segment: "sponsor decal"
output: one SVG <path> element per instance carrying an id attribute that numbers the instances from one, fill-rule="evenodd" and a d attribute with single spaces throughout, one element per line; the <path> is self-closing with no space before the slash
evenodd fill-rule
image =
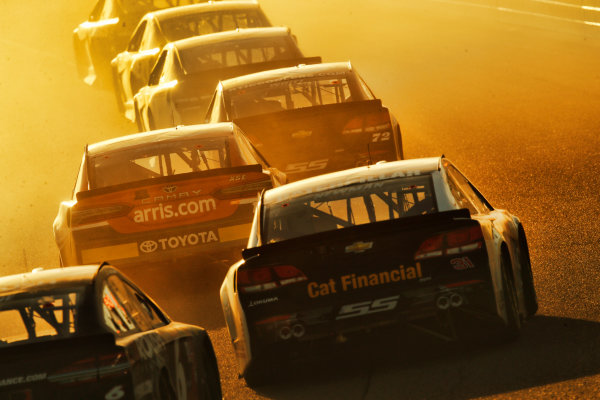
<path id="1" fill-rule="evenodd" d="M 202 232 L 185 234 L 162 238 L 156 240 L 147 240 L 139 244 L 139 249 L 145 253 L 151 253 L 158 250 L 168 250 L 199 245 L 214 242 L 219 242 L 219 239 L 214 231 L 211 230 Z"/>
<path id="2" fill-rule="evenodd" d="M 135 200 L 142 199 L 142 204 L 147 204 L 158 203 L 192 197 L 198 196 L 202 193 L 202 189 L 192 190 L 191 191 L 175 193 L 177 187 L 173 185 L 169 185 L 162 188 L 163 192 L 168 193 L 165 195 L 155 196 L 152 198 L 149 196 L 146 190 L 141 190 L 136 192 Z M 138 192 L 143 192 L 147 194 L 143 197 L 138 197 Z M 173 190 L 170 192 L 167 190 Z"/>
<path id="3" fill-rule="evenodd" d="M 271 298 L 267 298 L 258 300 L 254 300 L 249 303 L 248 307 L 252 307 L 256 306 L 270 303 L 279 301 L 279 298 L 277 297 L 269 297 Z"/>
<path id="4" fill-rule="evenodd" d="M 35 374 L 23 376 L 19 376 L 7 378 L 0 379 L 0 387 L 8 386 L 39 381 L 46 379 L 48 373 L 39 373 Z"/>
<path id="5" fill-rule="evenodd" d="M 230 176 L 229 182 L 240 182 L 246 180 L 246 175 L 234 175 Z"/>
<path id="6" fill-rule="evenodd" d="M 150 197 L 147 191 L 148 190 L 143 189 L 141 190 L 137 190 L 135 193 L 134 200 L 142 200 L 146 199 Z"/>
<path id="7" fill-rule="evenodd" d="M 458 257 L 460 258 L 455 258 L 450 260 L 450 262 L 452 266 L 455 270 L 462 270 L 471 269 L 475 268 L 475 266 L 471 260 L 467 257 Z"/>
<path id="8" fill-rule="evenodd" d="M 348 253 L 362 253 L 373 248 L 373 242 L 365 242 L 359 241 L 345 247 L 345 252 Z"/>
<path id="9" fill-rule="evenodd" d="M 184 217 L 207 213 L 216 210 L 216 201 L 212 198 L 207 198 L 203 199 L 197 199 L 177 204 L 178 205 L 170 204 L 164 205 L 161 203 L 155 206 L 138 209 L 133 212 L 133 221 L 137 223 L 143 223 L 161 221 L 179 217 Z"/>
<path id="10" fill-rule="evenodd" d="M 384 298 L 368 301 L 350 304 L 342 306 L 335 320 L 337 320 L 355 317 L 379 312 L 390 311 L 396 308 L 400 295 Z"/>
<path id="11" fill-rule="evenodd" d="M 310 282 L 307 286 L 308 296 L 312 298 L 334 294 L 339 291 L 344 292 L 350 291 L 396 282 L 415 280 L 423 277 L 420 263 L 417 262 L 415 266 L 410 266 L 406 267 L 402 265 L 394 269 L 377 273 L 365 274 L 349 274 L 341 276 L 338 280 L 330 279 L 326 282 L 321 283 L 315 282 Z"/>

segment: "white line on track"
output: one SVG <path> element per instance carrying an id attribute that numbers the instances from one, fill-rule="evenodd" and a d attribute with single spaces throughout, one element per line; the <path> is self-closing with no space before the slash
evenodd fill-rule
<path id="1" fill-rule="evenodd" d="M 505 7 L 471 3 L 467 1 L 453 0 L 432 0 L 438 2 L 454 4 L 475 7 L 490 9 L 494 9 L 503 12 L 532 16 L 551 19 L 560 21 L 600 27 L 600 23 L 598 22 L 574 19 L 555 16 L 539 13 L 514 9 Z M 590 11 L 600 11 L 600 8 L 588 6 L 579 6 L 551 0 L 531 0 L 540 3 L 546 3 L 578 8 Z"/>

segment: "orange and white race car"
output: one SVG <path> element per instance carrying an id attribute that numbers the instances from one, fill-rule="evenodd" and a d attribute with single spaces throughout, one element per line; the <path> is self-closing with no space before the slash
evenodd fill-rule
<path id="1" fill-rule="evenodd" d="M 60 259 L 63 266 L 108 261 L 119 266 L 135 265 L 190 258 L 212 260 L 228 260 L 239 256 L 249 234 L 254 204 L 261 190 L 285 183 L 286 177 L 267 163 L 234 123 L 215 124 L 181 127 L 130 135 L 90 145 L 86 149 L 71 200 L 62 202 L 53 226 L 55 239 L 60 251 Z"/>

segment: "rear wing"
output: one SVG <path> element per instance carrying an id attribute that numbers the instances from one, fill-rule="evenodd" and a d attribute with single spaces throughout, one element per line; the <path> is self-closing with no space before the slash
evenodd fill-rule
<path id="1" fill-rule="evenodd" d="M 265 244 L 261 246 L 245 249 L 241 252 L 245 261 L 257 255 L 263 255 L 278 252 L 283 252 L 289 248 L 295 248 L 299 246 L 306 246 L 322 244 L 331 239 L 333 235 L 343 238 L 347 237 L 353 239 L 364 237 L 368 237 L 371 232 L 381 233 L 387 230 L 396 231 L 413 227 L 417 228 L 422 227 L 462 220 L 471 220 L 470 210 L 465 209 L 454 210 L 409 217 L 354 226 L 333 231 L 327 231 L 305 236 L 289 239 L 274 243 Z"/>
<path id="2" fill-rule="evenodd" d="M 123 190 L 132 189 L 151 185 L 164 184 L 169 184 L 185 180 L 206 178 L 215 176 L 231 174 L 240 174 L 254 172 L 263 172 L 262 166 L 258 164 L 228 168 L 221 168 L 203 171 L 195 172 L 142 180 L 128 183 L 84 191 L 76 193 L 76 197 L 77 201 L 93 197 Z"/>
<path id="3" fill-rule="evenodd" d="M 218 81 L 258 72 L 281 68 L 292 67 L 301 64 L 317 64 L 322 62 L 321 57 L 302 57 L 291 59 L 270 61 L 258 63 L 245 64 L 227 67 L 221 67 L 197 72 L 190 75 L 188 79 L 197 79 L 203 81 Z"/>

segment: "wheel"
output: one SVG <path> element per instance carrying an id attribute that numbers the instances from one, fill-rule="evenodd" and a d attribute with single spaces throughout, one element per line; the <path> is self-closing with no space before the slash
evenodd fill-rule
<path id="1" fill-rule="evenodd" d="M 134 103 L 135 121 L 139 132 L 143 132 L 144 130 L 143 123 L 141 119 L 141 114 L 139 110 L 137 102 Z"/>
<path id="2" fill-rule="evenodd" d="M 504 306 L 507 317 L 507 320 L 501 332 L 501 338 L 506 341 L 515 340 L 520 334 L 522 325 L 519 310 L 517 294 L 512 275 L 509 271 L 511 271 L 510 257 L 506 251 L 502 251 L 501 267 L 502 277 L 502 284 L 504 299 Z"/>
<path id="3" fill-rule="evenodd" d="M 117 104 L 118 112 L 122 114 L 125 112 L 125 101 L 122 87 L 116 67 L 112 67 L 112 72 L 113 90 L 115 95 L 115 99 Z"/>
<path id="4" fill-rule="evenodd" d="M 177 397 L 169 379 L 168 374 L 165 370 L 161 374 L 159 382 L 159 394 L 161 400 L 177 400 Z"/>
<path id="5" fill-rule="evenodd" d="M 148 130 L 151 131 L 155 130 L 156 129 L 156 125 L 151 111 L 149 109 L 148 111 Z"/>
<path id="6" fill-rule="evenodd" d="M 220 381 L 220 377 L 215 355 L 210 342 L 202 346 L 203 348 L 200 352 L 198 366 L 199 369 L 198 374 L 198 380 L 200 399 L 205 400 L 222 400 L 222 394 Z"/>
<path id="7" fill-rule="evenodd" d="M 521 275 L 525 305 L 528 317 L 535 315 L 538 310 L 538 302 L 534 284 L 530 258 L 527 241 L 523 228 L 519 225 L 519 236 Z"/>

